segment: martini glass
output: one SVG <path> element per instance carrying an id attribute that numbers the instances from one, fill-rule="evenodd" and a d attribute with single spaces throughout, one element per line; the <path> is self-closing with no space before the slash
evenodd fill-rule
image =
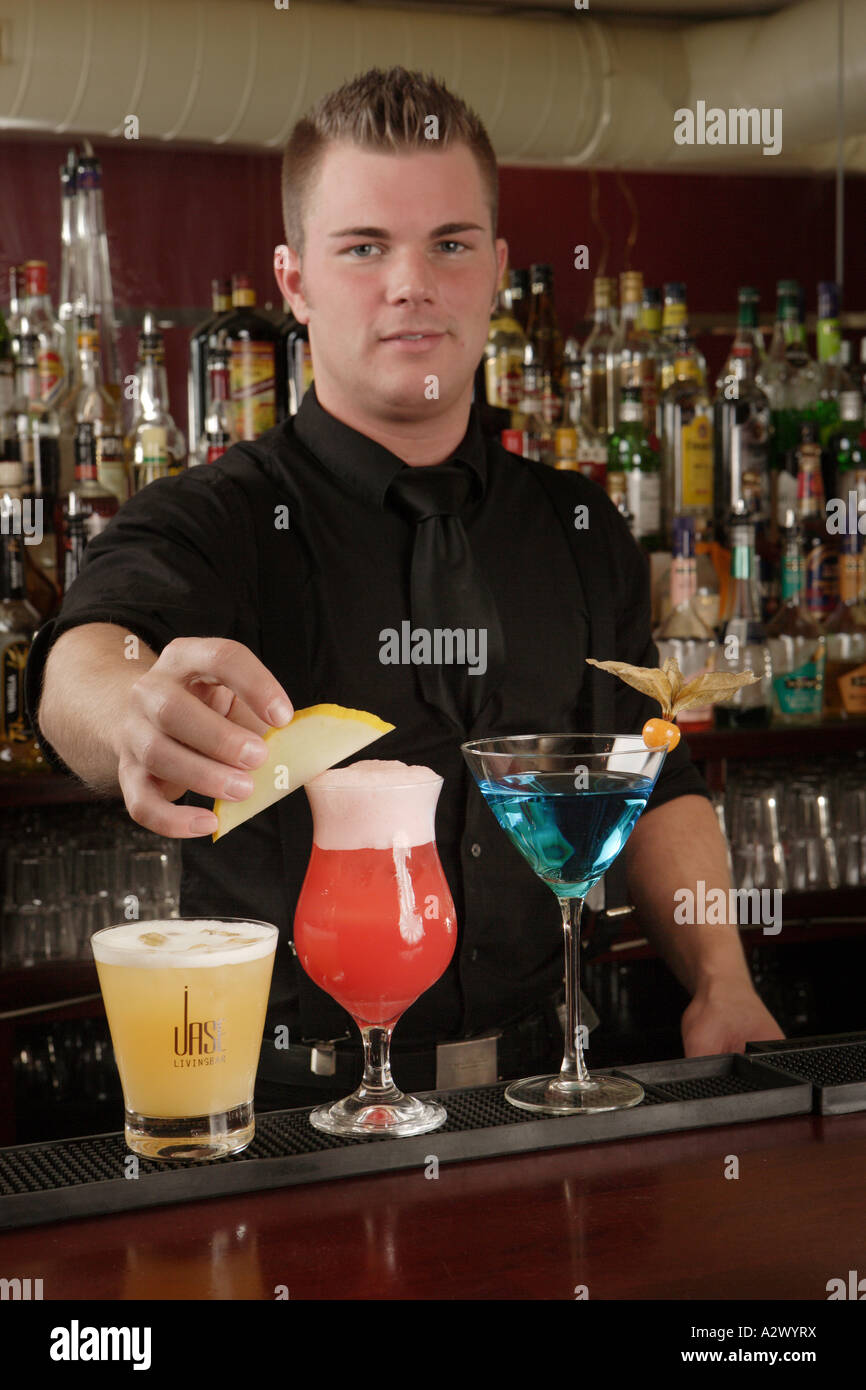
<path id="1" fill-rule="evenodd" d="M 555 734 L 489 738 L 462 744 L 463 755 L 487 803 L 510 840 L 558 898 L 562 914 L 565 943 L 566 1023 L 564 1057 L 559 1075 L 526 1078 L 508 1085 L 505 1098 L 518 1108 L 546 1113 L 592 1113 L 634 1106 L 643 1099 L 643 1088 L 628 1079 L 589 1074 L 581 1046 L 579 1006 L 579 929 L 585 895 L 617 858 L 651 794 L 666 751 L 648 748 L 640 735 Z"/>

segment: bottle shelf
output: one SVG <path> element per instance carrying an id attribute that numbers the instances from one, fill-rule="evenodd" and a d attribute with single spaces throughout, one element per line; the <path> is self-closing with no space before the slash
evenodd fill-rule
<path id="1" fill-rule="evenodd" d="M 105 802 L 106 798 L 98 795 L 75 778 L 51 770 L 29 774 L 19 774 L 0 775 L 0 808 L 34 805 Z"/>
<path id="2" fill-rule="evenodd" d="M 866 718 L 793 726 L 773 726 L 761 729 L 717 729 L 685 736 L 692 758 L 697 762 L 717 762 L 728 759 L 748 761 L 773 757 L 810 757 L 853 752 L 866 748 Z"/>

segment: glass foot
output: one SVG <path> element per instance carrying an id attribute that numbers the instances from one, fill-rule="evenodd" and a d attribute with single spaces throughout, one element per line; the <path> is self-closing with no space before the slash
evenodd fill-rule
<path id="1" fill-rule="evenodd" d="M 346 1137 L 404 1137 L 423 1134 L 439 1128 L 448 1116 L 444 1106 L 434 1101 L 425 1101 L 397 1092 L 394 1099 L 384 1102 L 361 1096 L 357 1092 L 343 1100 L 319 1106 L 310 1113 L 310 1122 L 316 1129 L 329 1134 Z"/>
<path id="2" fill-rule="evenodd" d="M 506 1088 L 505 1099 L 516 1108 L 548 1114 L 596 1113 L 635 1106 L 644 1098 L 644 1090 L 638 1083 L 622 1078 L 590 1074 L 589 1083 L 563 1082 L 559 1075 L 533 1077 L 516 1081 Z"/>
<path id="3" fill-rule="evenodd" d="M 222 1158 L 240 1152 L 249 1146 L 254 1136 L 255 1126 L 252 1103 L 248 1102 L 229 1111 L 205 1116 L 170 1118 L 148 1117 L 129 1110 L 125 1114 L 125 1138 L 128 1149 L 132 1152 L 151 1159 L 164 1160 L 202 1161 Z"/>

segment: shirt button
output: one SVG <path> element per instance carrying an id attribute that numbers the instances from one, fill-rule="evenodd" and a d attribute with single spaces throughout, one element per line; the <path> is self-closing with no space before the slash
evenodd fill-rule
<path id="1" fill-rule="evenodd" d="M 473 949 L 471 953 L 471 959 L 474 963 L 477 959 L 478 953 L 477 949 Z"/>
<path id="2" fill-rule="evenodd" d="M 471 849 L 471 853 L 473 857 L 477 858 L 481 856 L 482 850 L 480 845 L 477 842 L 472 844 Z"/>

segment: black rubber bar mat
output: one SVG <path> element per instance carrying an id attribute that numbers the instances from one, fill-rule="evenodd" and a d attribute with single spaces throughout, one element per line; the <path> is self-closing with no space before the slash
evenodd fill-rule
<path id="1" fill-rule="evenodd" d="M 645 1098 L 636 1108 L 594 1115 L 542 1116 L 514 1108 L 504 1099 L 505 1083 L 434 1094 L 445 1103 L 449 1116 L 443 1128 L 418 1138 L 349 1140 L 322 1135 L 309 1124 L 309 1109 L 267 1112 L 257 1118 L 255 1139 L 243 1154 L 206 1163 L 156 1162 L 139 1158 L 137 1177 L 127 1177 L 129 1155 L 121 1133 L 0 1149 L 0 1229 L 4 1229 L 322 1181 L 424 1167 L 434 1155 L 441 1164 L 810 1112 L 812 1087 L 758 1061 L 736 1054 L 609 1069 L 607 1074 L 634 1077 L 644 1086 Z"/>
<path id="2" fill-rule="evenodd" d="M 826 1045 L 808 1048 L 803 1047 L 803 1040 L 787 1040 L 787 1045 L 781 1045 L 768 1052 L 749 1052 L 749 1061 L 758 1061 L 795 1079 L 810 1082 L 813 1092 L 813 1108 L 816 1113 L 828 1115 L 849 1113 L 866 1109 L 866 1040 L 840 1043 L 836 1040 Z"/>

